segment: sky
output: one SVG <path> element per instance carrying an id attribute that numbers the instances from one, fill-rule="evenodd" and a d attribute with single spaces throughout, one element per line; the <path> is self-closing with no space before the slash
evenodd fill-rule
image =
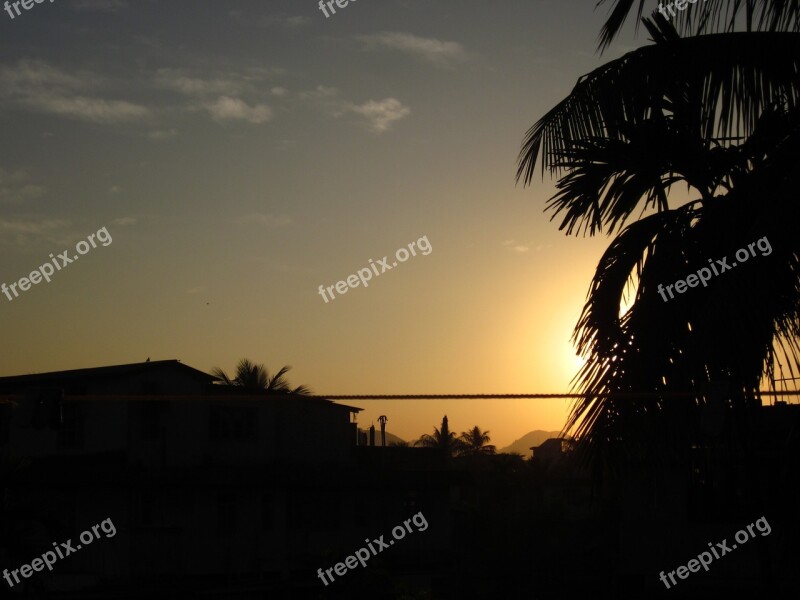
<path id="1" fill-rule="evenodd" d="M 526 188 L 515 183 L 516 160 L 525 131 L 569 92 L 581 75 L 647 41 L 629 27 L 602 56 L 596 52 L 597 36 L 607 11 L 593 1 L 357 0 L 326 17 L 314 0 L 54 0 L 0 15 L 0 283 L 19 286 L 0 298 L 0 376 L 169 359 L 206 371 L 218 366 L 230 371 L 245 356 L 273 371 L 290 364 L 289 382 L 308 385 L 318 394 L 566 393 L 580 362 L 570 341 L 595 267 L 609 239 L 566 236 L 544 208 L 555 187 L 549 177 Z M 388 431 L 408 440 L 433 431 L 445 413 L 458 433 L 478 424 L 500 448 L 534 429 L 561 430 L 568 412 L 568 400 L 348 401 L 364 409 L 357 421 L 365 428 L 385 413 Z M 18 281 L 52 260 L 59 266 L 49 279 L 22 290 Z M 340 295 L 335 284 L 374 266 L 370 280 Z M 427 251 L 397 262 L 395 251 L 414 242 Z"/>

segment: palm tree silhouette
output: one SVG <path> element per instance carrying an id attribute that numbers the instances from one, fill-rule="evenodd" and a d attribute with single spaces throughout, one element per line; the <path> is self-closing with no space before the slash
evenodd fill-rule
<path id="1" fill-rule="evenodd" d="M 753 409 L 760 405 L 759 387 L 762 377 L 772 378 L 777 352 L 787 355 L 790 370 L 800 367 L 800 246 L 795 225 L 800 213 L 792 195 L 800 156 L 800 51 L 798 2 L 746 0 L 719 18 L 724 3 L 713 0 L 689 7 L 672 23 L 659 14 L 642 20 L 655 43 L 633 51 L 581 78 L 571 94 L 528 130 L 519 158 L 517 180 L 530 184 L 541 153 L 541 168 L 560 177 L 547 209 L 563 217 L 560 227 L 568 233 L 616 235 L 598 264 L 573 340 L 587 361 L 573 381 L 584 397 L 576 402 L 565 428 L 577 436 L 582 457 L 617 465 L 632 456 L 647 460 L 686 451 L 702 432 L 704 414 L 720 408 L 729 414 L 729 423 L 745 439 Z M 657 286 L 670 284 L 765 236 L 773 252 L 718 276 L 709 283 L 665 303 Z M 616 35 L 634 0 L 618 0 L 600 38 L 602 48 Z M 680 181 L 698 197 L 681 206 L 670 205 L 670 187 Z M 730 11 L 746 10 L 746 32 L 735 32 Z M 634 304 L 620 315 L 628 291 Z M 684 396 L 670 397 L 666 392 L 685 392 Z M 638 210 L 639 219 L 625 225 Z"/>
<path id="2" fill-rule="evenodd" d="M 463 445 L 460 454 L 465 455 L 492 454 L 496 454 L 496 447 L 487 443 L 490 441 L 489 431 L 481 431 L 477 425 L 468 431 L 462 432 L 459 438 Z"/>
<path id="3" fill-rule="evenodd" d="M 800 14 L 796 0 L 748 0 L 733 2 L 726 0 L 705 0 L 695 6 L 689 5 L 682 10 L 678 10 L 672 20 L 676 27 L 682 34 L 695 36 L 713 32 L 732 31 L 743 15 L 747 31 L 798 31 L 800 27 Z M 609 16 L 601 31 L 599 46 L 600 51 L 606 49 L 620 31 L 636 0 L 611 0 L 614 6 L 609 12 Z M 637 19 L 641 19 L 646 0 L 639 0 Z M 662 0 L 653 0 L 653 13 L 662 5 Z M 606 3 L 610 0 L 599 0 L 597 7 Z"/>
<path id="4" fill-rule="evenodd" d="M 212 369 L 211 374 L 221 379 L 226 385 L 239 386 L 251 391 L 265 391 L 273 393 L 287 393 L 305 395 L 311 394 L 311 389 L 303 384 L 292 389 L 284 375 L 292 368 L 288 366 L 283 367 L 272 376 L 263 364 L 256 364 L 246 359 L 241 359 L 237 365 L 235 374 L 232 378 L 219 367 Z"/>
<path id="5" fill-rule="evenodd" d="M 450 431 L 447 416 L 445 415 L 442 420 L 441 429 L 434 427 L 434 435 L 424 434 L 415 442 L 416 446 L 431 448 L 438 448 L 447 456 L 451 457 L 459 453 L 463 446 L 463 442 L 457 438 L 455 433 Z"/>

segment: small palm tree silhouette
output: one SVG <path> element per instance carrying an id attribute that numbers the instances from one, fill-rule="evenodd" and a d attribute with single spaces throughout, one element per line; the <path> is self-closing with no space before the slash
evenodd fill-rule
<path id="1" fill-rule="evenodd" d="M 450 431 L 447 416 L 445 415 L 442 420 L 441 429 L 434 427 L 434 435 L 424 434 L 415 443 L 414 445 L 429 448 L 437 448 L 444 452 L 447 456 L 452 456 L 461 452 L 463 445 L 462 441 L 458 439 L 455 433 Z"/>
<path id="2" fill-rule="evenodd" d="M 460 453 L 464 455 L 487 454 L 496 454 L 496 446 L 487 443 L 490 441 L 489 431 L 481 431 L 477 425 L 468 431 L 462 432 L 459 438 L 463 445 Z"/>
<path id="3" fill-rule="evenodd" d="M 308 395 L 312 393 L 309 387 L 302 385 L 292 388 L 285 377 L 291 366 L 284 366 L 272 376 L 263 364 L 256 364 L 247 359 L 241 359 L 237 365 L 234 377 L 230 377 L 225 371 L 218 367 L 212 369 L 211 374 L 220 379 L 227 385 L 239 386 L 251 391 L 265 391 L 275 393 L 288 393 L 304 395 Z"/>

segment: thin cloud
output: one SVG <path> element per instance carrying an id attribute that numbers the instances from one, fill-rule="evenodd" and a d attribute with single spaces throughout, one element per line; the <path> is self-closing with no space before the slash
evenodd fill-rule
<path id="1" fill-rule="evenodd" d="M 236 218 L 233 222 L 240 225 L 258 225 L 272 228 L 288 226 L 294 223 L 293 219 L 286 215 L 274 215 L 267 213 L 254 213 Z"/>
<path id="2" fill-rule="evenodd" d="M 16 170 L 10 171 L 0 168 L 0 203 L 20 203 L 43 196 L 47 190 L 44 186 L 38 185 L 31 182 L 29 174 L 23 170 Z"/>
<path id="3" fill-rule="evenodd" d="M 255 15 L 246 15 L 244 11 L 240 10 L 233 10 L 228 13 L 230 17 L 248 24 L 255 24 L 261 27 L 273 28 L 278 27 L 289 29 L 294 29 L 307 26 L 311 24 L 312 20 L 308 17 L 300 15 L 290 15 L 286 13 L 279 13 L 257 18 Z"/>
<path id="4" fill-rule="evenodd" d="M 379 134 L 388 131 L 394 122 L 404 118 L 410 114 L 410 108 L 404 105 L 398 100 L 394 98 L 386 98 L 382 100 L 370 100 L 361 104 L 357 104 L 340 97 L 339 92 L 336 88 L 322 85 L 318 85 L 315 89 L 298 93 L 300 99 L 309 103 L 331 116 L 338 118 L 348 114 L 357 114 L 364 118 L 369 129 L 373 132 Z"/>
<path id="5" fill-rule="evenodd" d="M 438 40 L 434 38 L 425 38 L 408 33 L 400 32 L 381 32 L 381 33 L 357 36 L 357 38 L 364 43 L 367 50 L 384 49 L 399 51 L 442 67 L 452 66 L 454 63 L 466 60 L 467 55 L 463 46 L 457 42 Z"/>
<path id="6" fill-rule="evenodd" d="M 68 226 L 70 222 L 60 219 L 28 220 L 14 220 L 0 219 L 0 230 L 11 233 L 42 234 Z"/>
<path id="7" fill-rule="evenodd" d="M 539 244 L 533 247 L 533 242 L 518 242 L 513 239 L 507 239 L 502 242 L 501 245 L 516 253 L 526 253 L 530 251 L 532 247 L 535 252 L 539 252 L 546 248 L 550 248 L 550 245 L 545 245 Z"/>
<path id="8" fill-rule="evenodd" d="M 175 137 L 178 133 L 177 129 L 172 128 L 165 130 L 155 130 L 148 132 L 147 137 L 151 139 L 158 140 L 162 140 L 169 139 Z"/>
<path id="9" fill-rule="evenodd" d="M 108 12 L 115 12 L 129 8 L 128 7 L 128 2 L 124 0 L 74 0 L 74 1 L 66 5 L 77 11 Z"/>
<path id="10" fill-rule="evenodd" d="M 258 93 L 260 89 L 258 84 L 270 81 L 284 73 L 283 69 L 275 67 L 251 67 L 237 70 L 231 70 L 210 75 L 206 72 L 200 73 L 195 70 L 191 70 L 176 68 L 160 68 L 155 72 L 154 83 L 159 87 L 175 91 L 188 96 L 200 97 L 207 96 L 238 96 L 244 93 Z"/>
<path id="11" fill-rule="evenodd" d="M 387 98 L 379 101 L 371 100 L 360 105 L 352 105 L 350 108 L 351 111 L 361 115 L 367 119 L 369 129 L 375 133 L 379 134 L 388 131 L 392 124 L 396 121 L 407 117 L 411 111 L 398 100 L 394 98 Z"/>
<path id="12" fill-rule="evenodd" d="M 284 26 L 291 28 L 304 26 L 310 24 L 311 20 L 307 17 L 298 15 L 285 18 L 283 21 Z"/>
<path id="13" fill-rule="evenodd" d="M 15 219 L 0 219 L 0 245 L 28 245 L 31 241 L 38 242 L 44 242 L 58 246 L 63 246 L 71 242 L 76 237 L 68 230 L 70 222 L 63 219 L 41 219 L 24 217 Z"/>
<path id="14" fill-rule="evenodd" d="M 80 96 L 68 97 L 51 96 L 30 99 L 27 105 L 37 108 L 43 112 L 86 121 L 103 124 L 113 124 L 137 120 L 149 115 L 150 111 L 146 107 L 126 101 L 101 99 Z"/>
<path id="15" fill-rule="evenodd" d="M 323 101 L 338 97 L 338 90 L 334 87 L 319 85 L 313 90 L 305 91 L 300 93 L 300 98 L 304 100 L 313 101 Z"/>
<path id="16" fill-rule="evenodd" d="M 243 120 L 255 124 L 262 124 L 272 119 L 273 115 L 272 109 L 266 104 L 249 105 L 241 99 L 227 96 L 221 96 L 216 102 L 209 104 L 205 107 L 212 116 L 219 121 L 230 120 Z"/>
<path id="17" fill-rule="evenodd" d="M 93 75 L 86 72 L 75 74 L 66 73 L 49 65 L 45 61 L 27 59 L 23 59 L 13 66 L 0 66 L 0 95 L 8 97 L 19 97 L 30 96 L 45 93 L 65 93 L 69 91 L 84 90 L 97 84 L 99 80 Z"/>
<path id="18" fill-rule="evenodd" d="M 0 67 L 0 98 L 7 104 L 17 104 L 34 111 L 97 123 L 110 124 L 125 122 L 142 118 L 150 113 L 149 109 L 141 105 L 122 100 L 114 100 L 88 96 L 82 93 L 99 86 L 102 81 L 92 73 L 82 72 L 74 74 L 63 72 L 42 61 L 23 59 L 14 66 Z"/>
<path id="19" fill-rule="evenodd" d="M 246 86 L 244 82 L 229 78 L 204 78 L 192 76 L 180 70 L 165 68 L 161 68 L 156 73 L 155 81 L 158 86 L 192 96 L 217 95 L 235 95 L 241 93 Z"/>

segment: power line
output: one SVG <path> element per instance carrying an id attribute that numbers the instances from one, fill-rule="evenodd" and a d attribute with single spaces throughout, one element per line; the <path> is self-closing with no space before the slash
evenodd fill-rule
<path id="1" fill-rule="evenodd" d="M 313 395 L 312 398 L 335 400 L 416 400 L 420 399 L 441 400 L 470 399 L 558 399 L 607 398 L 612 396 L 616 398 L 661 397 L 695 397 L 701 395 L 706 395 L 710 392 L 620 392 L 612 394 L 548 393 L 522 394 L 378 394 L 372 395 L 368 394 L 356 395 Z M 763 390 L 758 393 L 767 396 L 785 396 L 796 395 L 800 396 L 800 392 Z"/>

